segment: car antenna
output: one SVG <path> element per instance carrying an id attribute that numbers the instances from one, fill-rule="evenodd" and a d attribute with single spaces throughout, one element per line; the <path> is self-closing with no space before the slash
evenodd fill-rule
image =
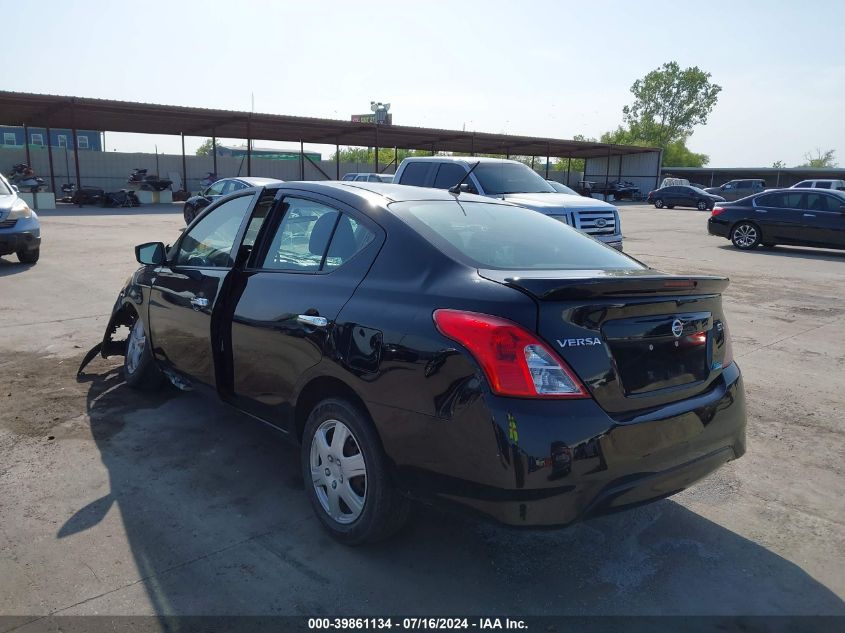
<path id="1" fill-rule="evenodd" d="M 453 186 L 448 189 L 449 192 L 458 196 L 461 192 L 461 186 L 480 163 L 478 160 L 467 172 L 460 181 Z"/>

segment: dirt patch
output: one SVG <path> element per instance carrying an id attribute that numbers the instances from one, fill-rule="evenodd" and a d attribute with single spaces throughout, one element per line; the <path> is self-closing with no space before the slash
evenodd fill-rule
<path id="1" fill-rule="evenodd" d="M 91 433 L 88 421 L 97 422 L 95 429 L 98 434 L 111 435 L 119 431 L 123 424 L 122 414 L 140 409 L 155 408 L 177 393 L 166 383 L 155 393 L 142 393 L 122 388 L 115 394 L 115 388 L 123 385 L 121 358 L 95 359 L 86 369 L 86 373 L 77 378 L 76 372 L 83 354 L 71 359 L 63 359 L 36 353 L 16 352 L 7 356 L 0 364 L 0 430 L 6 430 L 17 436 L 40 437 L 51 440 Z"/>

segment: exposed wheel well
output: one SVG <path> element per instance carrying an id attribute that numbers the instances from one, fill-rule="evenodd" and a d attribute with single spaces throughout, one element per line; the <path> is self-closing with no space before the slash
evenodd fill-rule
<path id="1" fill-rule="evenodd" d="M 296 433 L 296 439 L 301 442 L 305 424 L 310 413 L 319 401 L 332 397 L 343 398 L 360 408 L 362 412 L 369 416 L 369 412 L 364 402 L 352 388 L 338 378 L 323 376 L 314 379 L 305 386 L 298 396 L 295 408 L 294 417 Z"/>

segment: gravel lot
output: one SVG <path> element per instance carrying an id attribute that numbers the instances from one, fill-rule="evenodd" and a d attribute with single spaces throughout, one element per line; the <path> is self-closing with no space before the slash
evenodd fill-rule
<path id="1" fill-rule="evenodd" d="M 43 213 L 43 254 L 37 266 L 20 266 L 14 257 L 0 259 L 0 578 L 0 614 L 30 616 L 61 614 L 525 614 L 845 614 L 845 435 L 845 336 L 845 253 L 789 248 L 745 253 L 706 233 L 706 212 L 626 206 L 621 214 L 629 254 L 669 272 L 726 274 L 733 279 L 725 298 L 737 359 L 744 372 L 749 410 L 748 453 L 683 494 L 633 511 L 604 517 L 560 531 L 514 531 L 417 508 L 413 527 L 398 538 L 375 547 L 351 549 L 335 544 L 321 531 L 303 495 L 295 451 L 270 430 L 213 401 L 167 389 L 152 397 L 135 394 L 123 385 L 117 363 L 95 359 L 81 383 L 74 376 L 80 357 L 100 338 L 118 289 L 135 267 L 132 245 L 153 239 L 173 240 L 182 224 L 180 205 L 140 210 L 69 209 Z"/>

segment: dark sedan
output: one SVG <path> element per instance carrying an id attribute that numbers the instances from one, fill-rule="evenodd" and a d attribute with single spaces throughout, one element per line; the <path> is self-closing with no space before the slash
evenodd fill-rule
<path id="1" fill-rule="evenodd" d="M 727 238 L 739 249 L 751 250 L 760 245 L 772 247 L 778 244 L 845 249 L 845 191 L 791 188 L 780 190 L 771 190 L 736 201 L 721 204 L 714 208 L 708 222 L 708 233 Z"/>
<path id="2" fill-rule="evenodd" d="M 259 187 L 284 181 L 276 179 L 260 177 L 239 177 L 235 178 L 224 178 L 217 180 L 196 195 L 186 200 L 183 209 L 183 215 L 186 224 L 190 224 L 199 213 L 203 209 L 216 200 L 229 194 L 252 187 Z"/>
<path id="3" fill-rule="evenodd" d="M 219 200 L 182 233 L 171 248 L 155 242 L 135 247 L 140 267 L 119 294 L 103 340 L 88 356 L 123 354 L 125 381 L 135 387 L 156 387 L 165 377 L 179 387 L 207 390 L 300 443 L 305 490 L 322 525 L 340 542 L 359 543 L 384 538 L 397 530 L 407 518 L 410 498 L 448 503 L 516 526 L 566 525 L 580 519 L 662 498 L 680 491 L 745 451 L 745 411 L 742 378 L 733 357 L 720 295 L 729 281 L 718 277 L 666 276 L 550 217 L 499 200 L 432 189 L 384 184 L 295 182 L 245 190 Z M 112 338 L 119 325 L 130 328 L 126 342 Z"/>
<path id="4" fill-rule="evenodd" d="M 713 208 L 715 204 L 726 201 L 724 197 L 708 193 L 701 189 L 693 186 L 686 186 L 676 185 L 664 187 L 650 192 L 646 200 L 657 208 L 667 208 L 671 209 L 676 206 L 683 207 L 694 207 L 700 210 L 708 210 Z"/>

